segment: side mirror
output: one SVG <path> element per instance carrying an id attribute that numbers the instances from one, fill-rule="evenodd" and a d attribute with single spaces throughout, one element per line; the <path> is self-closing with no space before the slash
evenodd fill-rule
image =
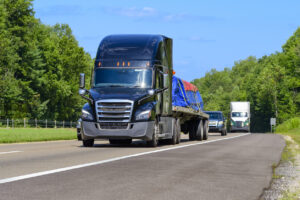
<path id="1" fill-rule="evenodd" d="M 148 95 L 152 96 L 153 95 L 155 94 L 155 90 L 151 89 L 149 90 L 148 91 Z"/>
<path id="2" fill-rule="evenodd" d="M 84 89 L 85 87 L 85 74 L 84 73 L 80 73 L 79 87 L 80 89 Z"/>
<path id="3" fill-rule="evenodd" d="M 79 95 L 83 96 L 86 95 L 87 91 L 85 89 L 81 89 L 80 87 L 79 91 Z"/>

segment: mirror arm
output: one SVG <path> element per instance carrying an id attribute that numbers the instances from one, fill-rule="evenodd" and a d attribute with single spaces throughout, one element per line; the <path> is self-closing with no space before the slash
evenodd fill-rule
<path id="1" fill-rule="evenodd" d="M 153 95 L 149 95 L 142 98 L 143 99 L 138 100 L 138 105 L 140 105 L 140 103 L 144 100 L 149 98 L 157 94 L 164 92 L 164 91 L 170 89 L 168 87 L 161 89 L 157 89 Z"/>
<path id="2" fill-rule="evenodd" d="M 80 94 L 81 97 L 87 100 L 88 100 L 92 105 L 94 101 L 92 101 L 94 100 L 88 97 L 83 94 Z M 90 91 L 86 90 L 85 89 L 86 93 L 90 93 L 88 92 Z"/>
<path id="3" fill-rule="evenodd" d="M 160 89 L 159 89 L 154 93 L 158 94 L 163 92 L 169 89 L 167 86 L 166 88 Z"/>
<path id="4" fill-rule="evenodd" d="M 93 104 L 93 100 L 90 98 L 83 95 L 80 95 L 81 97 L 89 101 Z"/>

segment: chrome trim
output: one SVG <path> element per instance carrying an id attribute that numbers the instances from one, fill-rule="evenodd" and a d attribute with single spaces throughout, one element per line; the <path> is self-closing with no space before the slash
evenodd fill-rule
<path id="1" fill-rule="evenodd" d="M 97 122 L 128 122 L 128 124 L 131 120 L 133 108 L 134 101 L 121 99 L 104 99 L 106 100 L 102 100 L 96 101 L 96 108 Z M 122 102 L 124 104 L 125 102 L 125 105 L 121 106 Z"/>

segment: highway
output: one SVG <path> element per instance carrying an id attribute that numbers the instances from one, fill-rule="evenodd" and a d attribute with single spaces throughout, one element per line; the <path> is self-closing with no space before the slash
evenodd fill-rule
<path id="1" fill-rule="evenodd" d="M 12 200 L 27 199 L 47 200 L 68 199 L 129 199 L 133 200 L 144 199 L 176 199 L 180 200 L 199 199 L 259 199 L 264 189 L 269 186 L 272 176 L 272 165 L 278 164 L 285 143 L 281 136 L 272 134 L 259 134 L 231 133 L 223 137 L 218 134 L 210 133 L 208 141 L 189 141 L 184 134 L 180 145 L 161 145 L 156 148 L 146 147 L 145 143 L 138 141 L 129 146 L 110 145 L 107 141 L 96 141 L 94 148 L 83 148 L 80 141 L 66 141 L 0 145 L 0 199 Z"/>

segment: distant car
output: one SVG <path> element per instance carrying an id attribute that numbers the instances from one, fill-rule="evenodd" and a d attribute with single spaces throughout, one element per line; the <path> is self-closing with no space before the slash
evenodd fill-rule
<path id="1" fill-rule="evenodd" d="M 76 125 L 77 133 L 77 138 L 79 141 L 82 140 L 81 135 L 81 123 L 82 119 L 80 117 L 79 120 L 78 120 Z"/>
<path id="2" fill-rule="evenodd" d="M 227 135 L 226 124 L 226 120 L 221 111 L 205 111 L 209 116 L 209 132 L 220 132 L 222 136 L 223 136 Z"/>

